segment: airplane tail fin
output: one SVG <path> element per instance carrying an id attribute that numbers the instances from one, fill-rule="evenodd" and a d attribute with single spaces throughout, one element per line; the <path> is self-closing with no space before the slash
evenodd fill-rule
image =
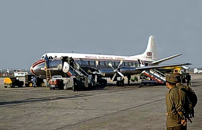
<path id="1" fill-rule="evenodd" d="M 139 55 L 133 56 L 132 57 L 132 58 L 136 58 L 144 60 L 152 60 L 153 61 L 158 60 L 158 56 L 156 46 L 155 40 L 154 36 L 150 36 L 149 38 L 147 47 L 144 53 Z"/>
<path id="2" fill-rule="evenodd" d="M 198 69 L 196 67 L 194 70 L 194 73 L 198 73 Z"/>

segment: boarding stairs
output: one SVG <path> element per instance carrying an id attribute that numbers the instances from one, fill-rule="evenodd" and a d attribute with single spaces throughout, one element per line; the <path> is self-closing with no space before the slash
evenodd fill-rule
<path id="1" fill-rule="evenodd" d="M 46 78 L 47 80 L 51 79 L 51 72 L 48 66 L 47 67 L 47 62 L 45 62 L 45 66 Z"/>
<path id="2" fill-rule="evenodd" d="M 158 82 L 160 84 L 165 84 L 166 79 L 164 74 L 159 71 L 155 69 L 152 69 L 148 70 L 144 70 L 142 73 L 147 76 L 154 81 Z"/>
<path id="3" fill-rule="evenodd" d="M 84 83 L 87 88 L 90 83 L 93 87 L 93 81 L 94 83 L 92 76 L 93 75 L 90 75 L 85 71 L 81 68 L 79 66 L 78 68 L 74 67 L 76 65 L 72 66 L 69 64 L 69 72 L 68 70 L 67 75 L 71 77 L 72 76 L 78 77 L 82 79 L 83 78 L 84 79 Z M 78 64 L 77 63 L 73 63 L 76 64 L 78 67 Z"/>

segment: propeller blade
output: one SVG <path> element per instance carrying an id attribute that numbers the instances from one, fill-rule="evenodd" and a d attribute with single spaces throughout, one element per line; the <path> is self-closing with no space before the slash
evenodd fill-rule
<path id="1" fill-rule="evenodd" d="M 111 62 L 108 64 L 111 68 L 113 68 L 114 69 Z"/>
<path id="2" fill-rule="evenodd" d="M 121 60 L 117 68 L 117 69 L 122 65 L 123 61 Z"/>
<path id="3" fill-rule="evenodd" d="M 124 75 L 120 72 L 118 71 L 117 73 L 122 77 L 124 78 Z"/>
<path id="4" fill-rule="evenodd" d="M 117 74 L 116 72 L 112 78 L 112 80 L 113 82 Z"/>

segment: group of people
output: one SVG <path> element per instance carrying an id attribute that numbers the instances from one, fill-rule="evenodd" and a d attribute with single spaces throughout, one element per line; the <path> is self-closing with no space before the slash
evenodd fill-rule
<path id="1" fill-rule="evenodd" d="M 182 84 L 181 81 L 181 75 L 178 73 L 171 73 L 173 74 L 168 74 L 166 77 L 166 87 L 169 89 L 166 95 L 167 118 L 166 122 L 167 130 L 186 130 L 187 128 L 187 120 L 190 120 L 191 122 L 190 118 L 194 117 L 194 112 L 193 108 L 194 108 L 197 102 L 197 97 L 195 93 L 191 88 L 190 85 L 190 80 L 188 81 L 189 83 L 186 85 Z"/>

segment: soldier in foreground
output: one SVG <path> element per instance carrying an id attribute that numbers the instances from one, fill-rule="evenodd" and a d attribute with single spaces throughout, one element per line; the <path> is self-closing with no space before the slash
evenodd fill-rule
<path id="1" fill-rule="evenodd" d="M 172 74 L 174 75 L 174 76 L 177 80 L 176 87 L 181 90 L 185 93 L 189 101 L 189 104 L 187 109 L 185 109 L 186 111 L 186 115 L 190 121 L 191 121 L 191 119 L 189 119 L 194 117 L 194 107 L 196 106 L 197 102 L 198 101 L 197 96 L 193 89 L 192 89 L 190 85 L 185 85 L 181 83 L 181 74 L 177 73 Z"/>
<path id="2" fill-rule="evenodd" d="M 182 102 L 185 102 L 186 98 L 186 97 L 183 92 L 182 94 L 176 86 L 177 80 L 174 76 L 174 75 L 171 74 L 166 76 L 166 87 L 169 89 L 166 95 L 166 99 L 167 113 L 167 117 L 166 122 L 167 130 L 186 130 L 187 128 L 187 122 L 186 118 L 184 114 L 184 110 L 182 104 Z"/>

